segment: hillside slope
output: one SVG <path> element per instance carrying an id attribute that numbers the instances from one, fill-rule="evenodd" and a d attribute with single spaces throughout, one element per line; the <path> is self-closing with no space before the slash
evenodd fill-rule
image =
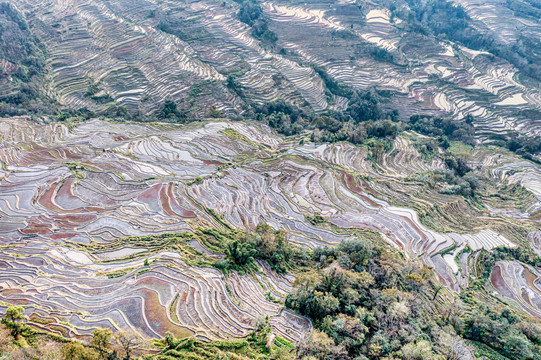
<path id="1" fill-rule="evenodd" d="M 87 108 L 94 111 L 103 111 L 114 106 L 126 107 L 131 113 L 147 114 L 159 111 L 159 104 L 168 98 L 177 101 L 188 113 L 204 115 L 212 105 L 227 114 L 243 114 L 250 104 L 281 100 L 317 113 L 330 109 L 342 110 L 348 105 L 347 97 L 328 88 L 328 84 L 313 67 L 323 68 L 332 79 L 342 81 L 357 90 L 374 86 L 396 92 L 396 99 L 392 104 L 404 119 L 415 113 L 450 114 L 459 120 L 470 113 L 481 131 L 493 133 L 515 129 L 528 134 L 539 133 L 541 97 L 539 90 L 539 44 L 540 24 L 536 21 L 537 9 L 525 1 L 501 2 L 485 8 L 474 2 L 450 2 L 435 0 L 419 5 L 397 0 L 377 3 L 333 2 L 239 2 L 191 1 L 187 2 L 134 0 L 130 1 L 83 0 L 69 2 L 46 0 L 37 7 L 33 1 L 15 0 L 13 4 L 26 13 L 31 30 L 47 48 L 49 55 L 48 68 L 52 75 L 52 86 L 59 102 L 74 109 Z M 505 16 L 505 22 L 494 22 L 495 17 Z M 459 4 L 464 10 L 452 11 Z"/>

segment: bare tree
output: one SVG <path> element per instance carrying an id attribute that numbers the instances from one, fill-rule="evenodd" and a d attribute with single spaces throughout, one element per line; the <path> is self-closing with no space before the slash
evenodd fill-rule
<path id="1" fill-rule="evenodd" d="M 115 340 L 125 353 L 124 360 L 131 360 L 133 354 L 135 350 L 140 344 L 140 340 L 138 336 L 132 332 L 118 332 L 115 336 Z"/>

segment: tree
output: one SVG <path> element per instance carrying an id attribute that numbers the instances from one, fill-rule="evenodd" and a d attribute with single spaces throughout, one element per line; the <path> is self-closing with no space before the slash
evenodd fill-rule
<path id="1" fill-rule="evenodd" d="M 310 333 L 307 340 L 304 341 L 299 344 L 297 350 L 299 358 L 318 359 L 347 359 L 347 352 L 343 346 L 336 346 L 332 338 L 331 338 L 325 333 L 314 328 Z"/>
<path id="2" fill-rule="evenodd" d="M 321 296 L 320 297 L 320 304 L 321 312 L 324 314 L 332 314 L 338 311 L 340 306 L 340 301 L 334 296 L 330 293 L 326 293 L 325 295 Z"/>
<path id="3" fill-rule="evenodd" d="M 15 322 L 19 320 L 23 320 L 24 318 L 24 308 L 21 306 L 9 306 L 6 312 L 5 320 L 9 322 Z"/>
<path id="4" fill-rule="evenodd" d="M 161 119 L 169 119 L 174 120 L 178 122 L 182 122 L 186 120 L 187 120 L 187 116 L 184 111 L 179 110 L 177 104 L 172 100 L 169 99 L 164 102 L 161 110 L 158 116 Z"/>
<path id="5" fill-rule="evenodd" d="M 242 243 L 238 240 L 234 240 L 227 243 L 226 253 L 229 259 L 233 261 L 233 263 L 239 266 L 244 266 L 253 263 L 254 258 L 257 254 L 257 250 L 253 248 L 253 244 L 246 242 Z"/>
<path id="6" fill-rule="evenodd" d="M 91 341 L 92 345 L 99 354 L 99 358 L 103 360 L 106 359 L 109 353 L 109 347 L 111 339 L 113 335 L 112 331 L 108 329 L 97 329 L 92 332 L 93 336 Z"/>
<path id="7" fill-rule="evenodd" d="M 174 348 L 176 343 L 176 339 L 174 335 L 170 332 L 169 331 L 165 333 L 165 337 L 164 339 L 165 343 L 170 349 Z"/>
<path id="8" fill-rule="evenodd" d="M 338 250 L 347 254 L 348 254 L 349 258 L 353 264 L 353 266 L 365 266 L 369 260 L 374 256 L 374 248 L 371 243 L 361 238 L 355 238 L 346 240 L 339 244 Z"/>
<path id="9" fill-rule="evenodd" d="M 225 83 L 227 87 L 228 88 L 233 91 L 238 95 L 241 97 L 243 97 L 242 85 L 236 81 L 235 77 L 233 75 L 229 75 Z"/>
<path id="10" fill-rule="evenodd" d="M 346 113 L 352 117 L 356 123 L 372 120 L 378 120 L 382 117 L 382 113 L 379 104 L 380 98 L 377 93 L 373 90 L 368 90 L 360 93 L 355 92 L 352 96 L 348 107 Z"/>
<path id="11" fill-rule="evenodd" d="M 289 263 L 294 252 L 287 241 L 285 232 L 280 230 L 277 231 L 273 229 L 267 224 L 261 223 L 256 228 L 256 233 L 254 237 L 251 237 L 247 240 L 254 243 L 255 247 L 258 252 L 258 258 L 262 259 L 268 262 L 274 270 L 282 273 L 286 271 L 286 267 Z"/>
<path id="12" fill-rule="evenodd" d="M 64 360 L 90 360 L 95 359 L 95 353 L 84 348 L 80 343 L 76 342 L 72 342 L 63 346 L 61 350 L 62 358 Z"/>
<path id="13" fill-rule="evenodd" d="M 177 104 L 173 101 L 168 99 L 164 101 L 163 107 L 161 111 L 161 117 L 166 118 L 173 116 L 171 115 L 176 115 L 178 111 L 177 106 Z"/>
<path id="14" fill-rule="evenodd" d="M 419 341 L 406 344 L 402 349 L 403 359 L 408 360 L 425 360 L 434 359 L 435 357 L 429 342 L 425 340 L 419 340 Z"/>
<path id="15" fill-rule="evenodd" d="M 222 114 L 220 110 L 215 106 L 211 106 L 208 110 L 206 116 L 210 118 L 222 118 L 223 115 Z"/>
<path id="16" fill-rule="evenodd" d="M 503 343 L 503 350 L 507 355 L 509 357 L 515 359 L 526 359 L 531 358 L 532 354 L 532 345 L 530 341 L 526 337 L 526 336 L 515 331 L 509 331 L 506 335 L 502 337 Z"/>
<path id="17" fill-rule="evenodd" d="M 256 20 L 264 13 L 260 5 L 254 2 L 250 1 L 244 1 L 242 4 L 238 13 L 239 20 L 245 23 L 250 26 L 254 25 Z"/>
<path id="18" fill-rule="evenodd" d="M 17 337 L 29 329 L 25 324 L 20 322 L 25 319 L 24 312 L 24 308 L 21 306 L 11 306 L 6 310 L 6 314 L 1 322 L 10 330 L 13 337 Z"/>
<path id="19" fill-rule="evenodd" d="M 121 347 L 124 350 L 125 354 L 124 360 L 130 360 L 133 353 L 135 349 L 139 343 L 139 338 L 135 334 L 126 332 L 118 332 L 115 336 L 116 341 Z"/>

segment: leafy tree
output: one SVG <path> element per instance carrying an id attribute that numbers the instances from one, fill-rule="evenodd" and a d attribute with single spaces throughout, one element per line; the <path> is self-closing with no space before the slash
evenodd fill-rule
<path id="1" fill-rule="evenodd" d="M 24 307 L 20 306 L 10 306 L 6 311 L 6 313 L 5 318 L 6 322 L 17 322 L 20 320 L 24 320 L 25 316 L 24 315 Z"/>
<path id="2" fill-rule="evenodd" d="M 164 102 L 161 110 L 158 117 L 161 119 L 168 119 L 179 122 L 185 122 L 187 119 L 187 115 L 183 111 L 179 110 L 177 104 L 169 99 Z"/>
<path id="3" fill-rule="evenodd" d="M 84 348 L 83 345 L 78 342 L 71 342 L 64 345 L 61 350 L 62 358 L 64 360 L 92 360 L 96 358 L 96 354 L 93 352 Z"/>
<path id="4" fill-rule="evenodd" d="M 367 127 L 367 132 L 368 136 L 378 138 L 384 138 L 386 137 L 395 138 L 399 131 L 399 126 L 391 121 L 389 120 L 385 120 L 381 121 L 377 121 L 369 123 Z"/>
<path id="5" fill-rule="evenodd" d="M 237 15 L 240 21 L 241 21 L 252 27 L 252 34 L 261 40 L 266 41 L 273 43 L 277 41 L 277 35 L 269 29 L 267 20 L 264 15 L 261 6 L 254 1 L 250 0 L 242 2 L 241 6 Z"/>
<path id="6" fill-rule="evenodd" d="M 210 118 L 222 118 L 223 115 L 222 115 L 221 111 L 216 108 L 216 106 L 211 106 L 208 110 L 206 116 Z"/>
<path id="7" fill-rule="evenodd" d="M 29 330 L 28 326 L 22 322 L 25 318 L 24 313 L 24 308 L 21 306 L 16 306 L 14 305 L 7 308 L 5 316 L 1 321 L 11 332 L 11 335 L 16 338 Z"/>
<path id="8" fill-rule="evenodd" d="M 346 111 L 353 119 L 356 123 L 372 120 L 379 120 L 382 116 L 382 112 L 379 105 L 380 101 L 379 95 L 373 90 L 362 92 L 357 92 L 351 97 L 350 102 Z"/>
<path id="9" fill-rule="evenodd" d="M 226 87 L 233 91 L 234 92 L 242 98 L 244 95 L 242 88 L 242 85 L 237 81 L 233 75 L 228 75 L 227 79 L 226 80 Z"/>
<path id="10" fill-rule="evenodd" d="M 165 335 L 164 341 L 167 346 L 167 347 L 171 349 L 175 347 L 176 343 L 176 339 L 174 335 L 170 332 L 168 330 Z"/>
<path id="11" fill-rule="evenodd" d="M 249 241 L 253 242 L 257 252 L 257 257 L 268 262 L 274 270 L 282 273 L 286 271 L 286 267 L 289 265 L 290 261 L 294 254 L 294 250 L 289 244 L 286 238 L 286 232 L 279 230 L 274 230 L 267 224 L 259 224 L 256 228 L 254 236 L 249 239 Z"/>
<path id="12" fill-rule="evenodd" d="M 238 240 L 234 240 L 227 243 L 226 250 L 226 255 L 229 260 L 238 267 L 243 267 L 254 263 L 254 258 L 257 254 L 257 251 L 251 243 L 247 242 L 242 242 Z"/>
<path id="13" fill-rule="evenodd" d="M 380 250 L 375 248 L 371 243 L 364 239 L 359 237 L 357 238 L 345 240 L 338 245 L 338 251 L 342 252 L 348 256 L 352 263 L 357 269 L 362 270 L 368 264 L 369 260 L 373 258 Z"/>
<path id="14" fill-rule="evenodd" d="M 113 334 L 110 329 L 97 329 L 92 332 L 93 337 L 92 338 L 91 343 L 94 348 L 98 353 L 100 359 L 104 360 L 108 358 L 110 344 Z"/>
<path id="15" fill-rule="evenodd" d="M 253 1 L 244 1 L 241 5 L 239 10 L 238 15 L 239 20 L 245 23 L 250 26 L 253 26 L 260 17 L 262 15 L 263 11 L 260 5 Z"/>
<path id="16" fill-rule="evenodd" d="M 430 360 L 434 359 L 431 345 L 428 341 L 424 340 L 420 340 L 416 342 L 411 342 L 403 346 L 401 350 L 403 359 L 406 360 Z"/>

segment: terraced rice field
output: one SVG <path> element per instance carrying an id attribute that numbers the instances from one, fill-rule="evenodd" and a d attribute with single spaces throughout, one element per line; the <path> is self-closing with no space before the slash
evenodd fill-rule
<path id="1" fill-rule="evenodd" d="M 505 132 L 512 129 L 531 134 L 540 134 L 539 121 L 522 110 L 540 110 L 541 102 L 539 88 L 522 80 L 514 66 L 485 52 L 471 50 L 448 41 L 441 42 L 405 30 L 405 22 L 383 7 L 366 4 L 361 9 L 352 2 L 262 2 L 262 9 L 278 39 L 271 47 L 253 36 L 251 28 L 237 19 L 239 4 L 230 0 L 220 4 L 206 0 L 185 2 L 137 0 L 127 1 L 81 0 L 74 1 L 42 0 L 37 7 L 35 1 L 15 0 L 16 5 L 27 12 L 33 30 L 49 49 L 53 92 L 60 102 L 75 109 L 83 107 L 101 111 L 114 104 L 124 106 L 133 112 L 152 113 L 164 99 L 171 99 L 201 115 L 212 104 L 225 113 L 241 113 L 246 101 L 260 103 L 281 99 L 316 112 L 332 109 L 345 109 L 348 100 L 327 93 L 321 78 L 312 70 L 312 65 L 324 66 L 332 77 L 360 90 L 373 86 L 398 92 L 401 116 L 406 117 L 414 113 L 450 114 L 457 119 L 473 114 L 481 133 Z M 508 16 L 503 2 L 487 5 L 478 1 L 456 1 L 464 7 L 482 31 L 496 32 L 503 42 L 512 42 L 522 34 L 539 32 L 539 26 L 523 18 Z M 244 99 L 223 85 L 228 75 L 234 75 L 242 88 Z M 390 62 L 374 59 L 370 54 L 370 46 L 382 49 L 394 59 Z M 87 93 L 92 85 L 99 91 L 94 94 Z"/>
<path id="2" fill-rule="evenodd" d="M 23 121 L 3 122 L 2 160 L 8 171 L 2 173 L 0 236 L 2 249 L 1 297 L 3 301 L 28 305 L 27 310 L 38 325 L 69 336 L 83 336 L 99 326 L 133 330 L 147 338 L 163 336 L 167 330 L 181 336 L 192 334 L 204 339 L 245 336 L 253 327 L 253 321 L 258 315 L 269 314 L 272 325 L 281 336 L 296 342 L 311 326 L 309 321 L 266 299 L 266 292 L 271 291 L 274 297 L 283 298 L 291 288 L 294 278 L 274 275 L 269 271 L 259 279 L 234 274 L 227 279 L 215 269 L 188 266 L 178 253 L 127 246 L 105 252 L 87 253 L 77 244 L 102 243 L 114 244 L 115 240 L 129 236 L 186 232 L 214 221 L 186 191 L 186 186 L 181 180 L 215 174 L 219 165 L 239 154 L 243 149 L 218 131 L 232 126 L 225 124 L 209 124 L 206 128 L 183 131 L 161 131 L 152 127 L 116 125 L 97 121 L 80 126 L 70 133 L 61 126 L 48 126 L 34 133 L 24 133 L 32 127 Z M 232 125 L 247 137 L 274 146 L 276 140 L 253 127 L 242 125 Z M 199 147 L 209 137 L 216 137 L 215 150 Z M 45 142 L 40 136 L 47 132 L 59 135 L 50 142 Z M 29 141 L 21 143 L 17 140 L 27 136 Z M 259 285 L 259 281 L 268 285 L 266 291 Z M 153 131 L 154 135 L 148 137 L 141 134 Z M 144 267 L 145 259 L 152 263 Z M 228 145 L 219 147 L 221 140 Z M 94 136 L 96 128 L 101 135 Z"/>
<path id="3" fill-rule="evenodd" d="M 527 312 L 534 316 L 541 317 L 541 290 L 540 283 L 541 274 L 534 268 L 515 261 L 502 261 L 497 263 L 492 272 L 490 278 L 491 284 L 498 293 L 507 300 L 509 300 L 521 307 Z"/>
<path id="4" fill-rule="evenodd" d="M 11 118 L 0 121 L 0 247 L 0 309 L 9 303 L 26 305 L 27 314 L 37 326 L 71 337 L 85 336 L 97 327 L 131 329 L 146 338 L 157 338 L 169 330 L 180 336 L 194 335 L 203 339 L 245 336 L 253 327 L 254 319 L 262 314 L 269 316 L 274 331 L 292 341 L 299 341 L 311 328 L 310 320 L 287 311 L 280 303 L 291 290 L 296 277 L 278 275 L 261 262 L 258 276 L 231 274 L 227 278 L 216 269 L 194 263 L 188 254 L 168 245 L 133 239 L 150 235 L 193 233 L 199 228 L 222 228 L 224 223 L 250 231 L 263 221 L 276 229 L 285 229 L 289 242 L 307 248 L 336 244 L 360 230 L 377 230 L 389 244 L 435 268 L 441 283 L 451 292 L 460 291 L 470 254 L 480 249 L 515 245 L 514 239 L 499 230 L 517 219 L 503 214 L 496 215 L 467 233 L 456 231 L 440 233 L 424 226 L 414 208 L 433 200 L 443 206 L 456 200 L 447 195 L 423 193 L 422 185 L 407 182 L 412 176 L 443 168 L 441 161 L 424 159 L 406 137 L 397 137 L 392 151 L 384 154 L 378 163 L 368 160 L 366 149 L 343 143 L 324 145 L 290 143 L 259 123 L 213 122 L 194 123 L 190 126 L 123 124 L 92 120 L 69 129 L 62 124 L 36 124 L 25 118 Z M 493 175 L 495 182 L 520 181 L 535 194 L 535 176 L 513 177 L 505 166 L 476 153 L 482 171 Z M 222 257 L 189 236 L 181 244 L 213 261 Z M 329 220 L 325 226 L 314 226 L 305 218 L 317 212 Z M 404 207 L 390 201 L 391 197 L 410 205 Z M 392 180 L 395 188 L 384 185 Z M 268 294 L 279 302 L 270 301 Z"/>

